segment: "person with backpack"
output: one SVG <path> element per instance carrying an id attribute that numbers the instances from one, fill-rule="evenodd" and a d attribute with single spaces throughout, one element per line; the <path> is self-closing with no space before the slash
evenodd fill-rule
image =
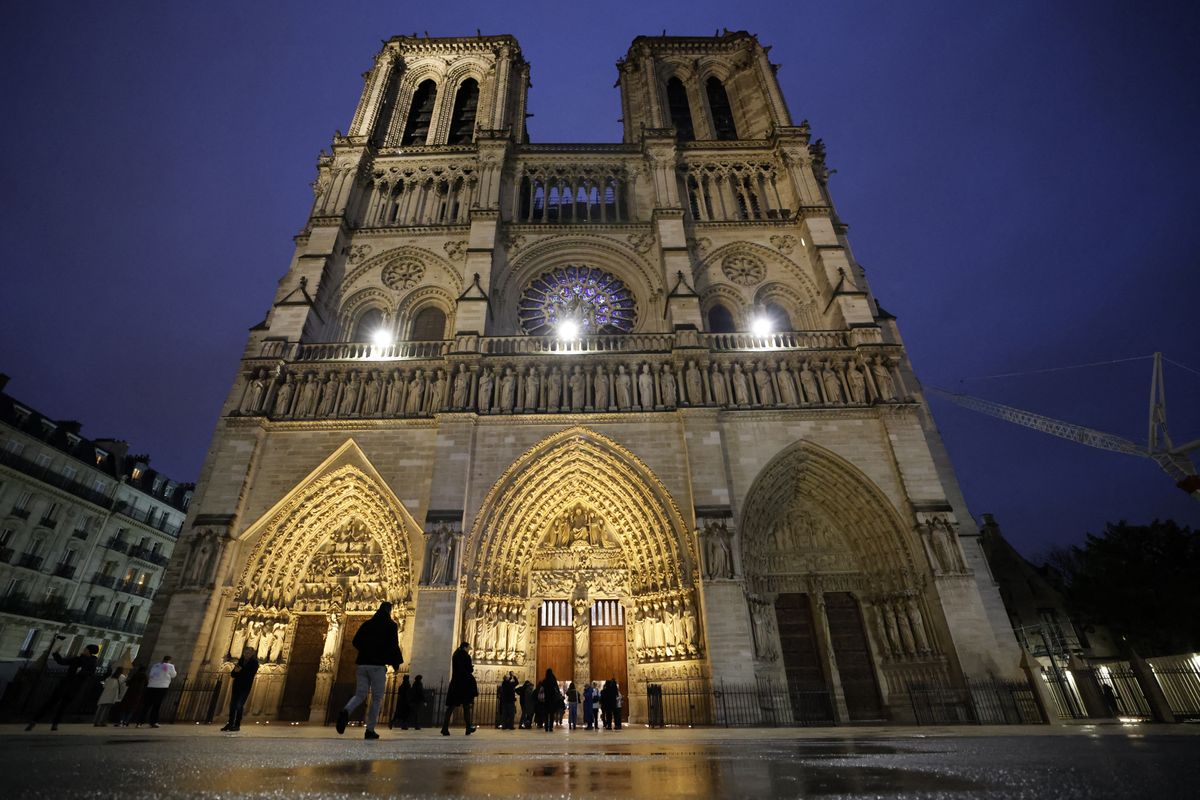
<path id="1" fill-rule="evenodd" d="M 398 626 L 391 618 L 392 604 L 386 601 L 381 603 L 375 614 L 358 629 L 352 642 L 358 653 L 356 661 L 356 693 L 339 713 L 336 722 L 337 734 L 343 734 L 348 724 L 350 714 L 367 699 L 368 692 L 371 697 L 367 712 L 364 739 L 375 740 L 380 738 L 375 729 L 383 702 L 386 684 L 387 666 L 392 666 L 395 671 L 399 671 L 403 658 L 399 642 Z"/>

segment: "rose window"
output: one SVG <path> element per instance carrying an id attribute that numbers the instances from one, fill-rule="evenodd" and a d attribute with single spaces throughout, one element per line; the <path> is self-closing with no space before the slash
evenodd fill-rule
<path id="1" fill-rule="evenodd" d="M 752 286 L 762 281 L 765 276 L 766 270 L 765 265 L 757 258 L 748 254 L 727 256 L 722 265 L 723 272 L 730 281 L 742 286 Z"/>
<path id="2" fill-rule="evenodd" d="M 636 319 L 634 298 L 622 281 L 604 270 L 582 266 L 568 266 L 544 273 L 530 283 L 523 293 L 518 308 L 518 316 L 523 332 L 534 335 L 552 335 L 561 323 L 573 322 L 579 334 L 626 333 L 631 331 Z"/>
<path id="3" fill-rule="evenodd" d="M 398 290 L 410 288 L 417 285 L 424 273 L 424 266 L 420 262 L 409 260 L 400 260 L 388 264 L 382 271 L 381 277 L 384 284 L 390 288 Z"/>

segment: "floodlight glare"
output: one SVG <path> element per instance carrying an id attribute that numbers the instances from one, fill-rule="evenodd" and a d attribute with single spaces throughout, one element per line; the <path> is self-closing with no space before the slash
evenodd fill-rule
<path id="1" fill-rule="evenodd" d="M 560 322 L 557 327 L 557 334 L 558 338 L 566 340 L 572 340 L 578 338 L 579 334 L 579 325 L 573 320 L 568 319 Z"/>
<path id="2" fill-rule="evenodd" d="M 393 342 L 391 333 L 387 329 L 381 328 L 375 331 L 372 335 L 372 342 L 375 347 L 382 348 L 390 346 Z"/>
<path id="3" fill-rule="evenodd" d="M 768 317 L 764 316 L 756 316 L 751 323 L 751 331 L 754 336 L 766 336 L 773 332 L 773 327 L 772 320 Z"/>

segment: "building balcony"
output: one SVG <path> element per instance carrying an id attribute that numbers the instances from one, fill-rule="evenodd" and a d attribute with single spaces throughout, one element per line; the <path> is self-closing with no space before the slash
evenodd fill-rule
<path id="1" fill-rule="evenodd" d="M 72 612 L 72 621 L 77 624 L 110 630 L 136 634 L 142 634 L 145 629 L 145 623 L 114 616 L 98 614 L 94 612 L 85 612 L 81 610 Z"/>
<path id="2" fill-rule="evenodd" d="M 53 470 L 48 466 L 39 465 L 32 461 L 7 450 L 0 450 L 0 464 L 21 472 L 48 485 L 58 488 L 86 501 L 107 509 L 111 506 L 112 501 L 107 495 Z M 28 517 L 28 510 L 22 509 L 24 518 Z"/>
<path id="3" fill-rule="evenodd" d="M 150 510 L 136 508 L 122 501 L 117 501 L 114 506 L 114 511 L 128 518 L 165 533 L 173 539 L 178 537 L 182 527 L 180 524 L 172 523 L 167 515 L 159 514 L 152 515 Z"/>
<path id="4" fill-rule="evenodd" d="M 868 407 L 912 402 L 899 368 L 904 356 L 900 346 L 883 342 L 878 328 L 848 330 L 783 331 L 771 334 L 678 332 L 599 335 L 565 339 L 549 336 L 460 336 L 451 341 L 403 342 L 382 348 L 360 343 L 306 344 L 276 341 L 264 343 L 260 359 L 293 379 L 285 391 L 281 382 L 247 391 L 235 414 L 292 420 L 430 417 L 443 412 L 472 412 L 480 414 L 636 413 L 691 408 L 713 408 L 729 411 Z"/>
<path id="5" fill-rule="evenodd" d="M 7 563 L 11 563 L 14 555 L 14 549 L 7 547 L 0 547 L 0 562 Z"/>
<path id="6" fill-rule="evenodd" d="M 140 585 L 133 581 L 121 581 L 116 584 L 115 588 L 119 591 L 143 597 L 150 598 L 154 596 L 154 589 L 144 583 Z"/>
<path id="7" fill-rule="evenodd" d="M 130 544 L 121 538 L 115 536 L 109 538 L 104 547 L 111 550 L 123 553 L 127 553 L 130 547 Z"/>
<path id="8" fill-rule="evenodd" d="M 52 530 L 56 528 L 58 524 L 58 520 L 50 518 L 44 517 L 39 521 L 39 525 Z"/>
<path id="9" fill-rule="evenodd" d="M 30 515 L 30 511 L 28 509 L 15 507 L 11 509 L 10 514 L 15 517 L 22 519 L 28 519 Z"/>
<path id="10" fill-rule="evenodd" d="M 95 573 L 90 579 L 90 583 L 107 588 L 115 588 L 116 584 L 116 578 L 111 575 L 106 575 L 99 573 Z"/>
<path id="11" fill-rule="evenodd" d="M 44 560 L 42 556 L 29 553 L 23 553 L 18 556 L 16 564 L 21 567 L 27 568 L 33 570 L 39 570 Z"/>
<path id="12" fill-rule="evenodd" d="M 55 568 L 53 572 L 54 576 L 68 579 L 73 578 L 77 568 L 75 565 L 60 563 Z"/>
<path id="13" fill-rule="evenodd" d="M 84 540 L 88 539 L 89 535 L 89 531 L 82 529 L 76 529 L 72 531 L 71 536 L 77 539 Z"/>
<path id="14" fill-rule="evenodd" d="M 168 563 L 169 559 L 160 552 L 156 552 L 149 548 L 138 546 L 134 546 L 129 549 L 128 555 L 131 557 L 156 566 L 164 566 Z"/>

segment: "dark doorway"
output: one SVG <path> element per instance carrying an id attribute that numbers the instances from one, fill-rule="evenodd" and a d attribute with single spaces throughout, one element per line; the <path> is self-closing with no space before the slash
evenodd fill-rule
<path id="1" fill-rule="evenodd" d="M 826 676 L 822 668 L 810 598 L 807 594 L 786 593 L 778 595 L 775 605 L 776 618 L 780 639 L 780 645 L 794 718 L 798 722 L 832 721 L 833 717 Z"/>
<path id="2" fill-rule="evenodd" d="M 346 616 L 343 621 L 343 629 L 336 674 L 331 688 L 327 716 L 335 717 L 337 712 L 346 704 L 355 693 L 357 684 L 357 651 L 353 645 L 353 639 L 358 630 L 370 616 Z M 368 703 L 363 703 L 355 712 L 353 720 L 363 720 Z"/>
<path id="3" fill-rule="evenodd" d="M 285 721 L 308 721 L 327 628 L 327 621 L 324 615 L 301 615 L 298 620 L 294 638 L 288 659 L 287 672 L 278 718 Z"/>
<path id="4" fill-rule="evenodd" d="M 857 600 L 849 593 L 840 592 L 824 594 L 826 612 L 835 659 L 849 716 L 852 721 L 878 720 L 884 717 L 880 699 L 879 690 Z"/>

